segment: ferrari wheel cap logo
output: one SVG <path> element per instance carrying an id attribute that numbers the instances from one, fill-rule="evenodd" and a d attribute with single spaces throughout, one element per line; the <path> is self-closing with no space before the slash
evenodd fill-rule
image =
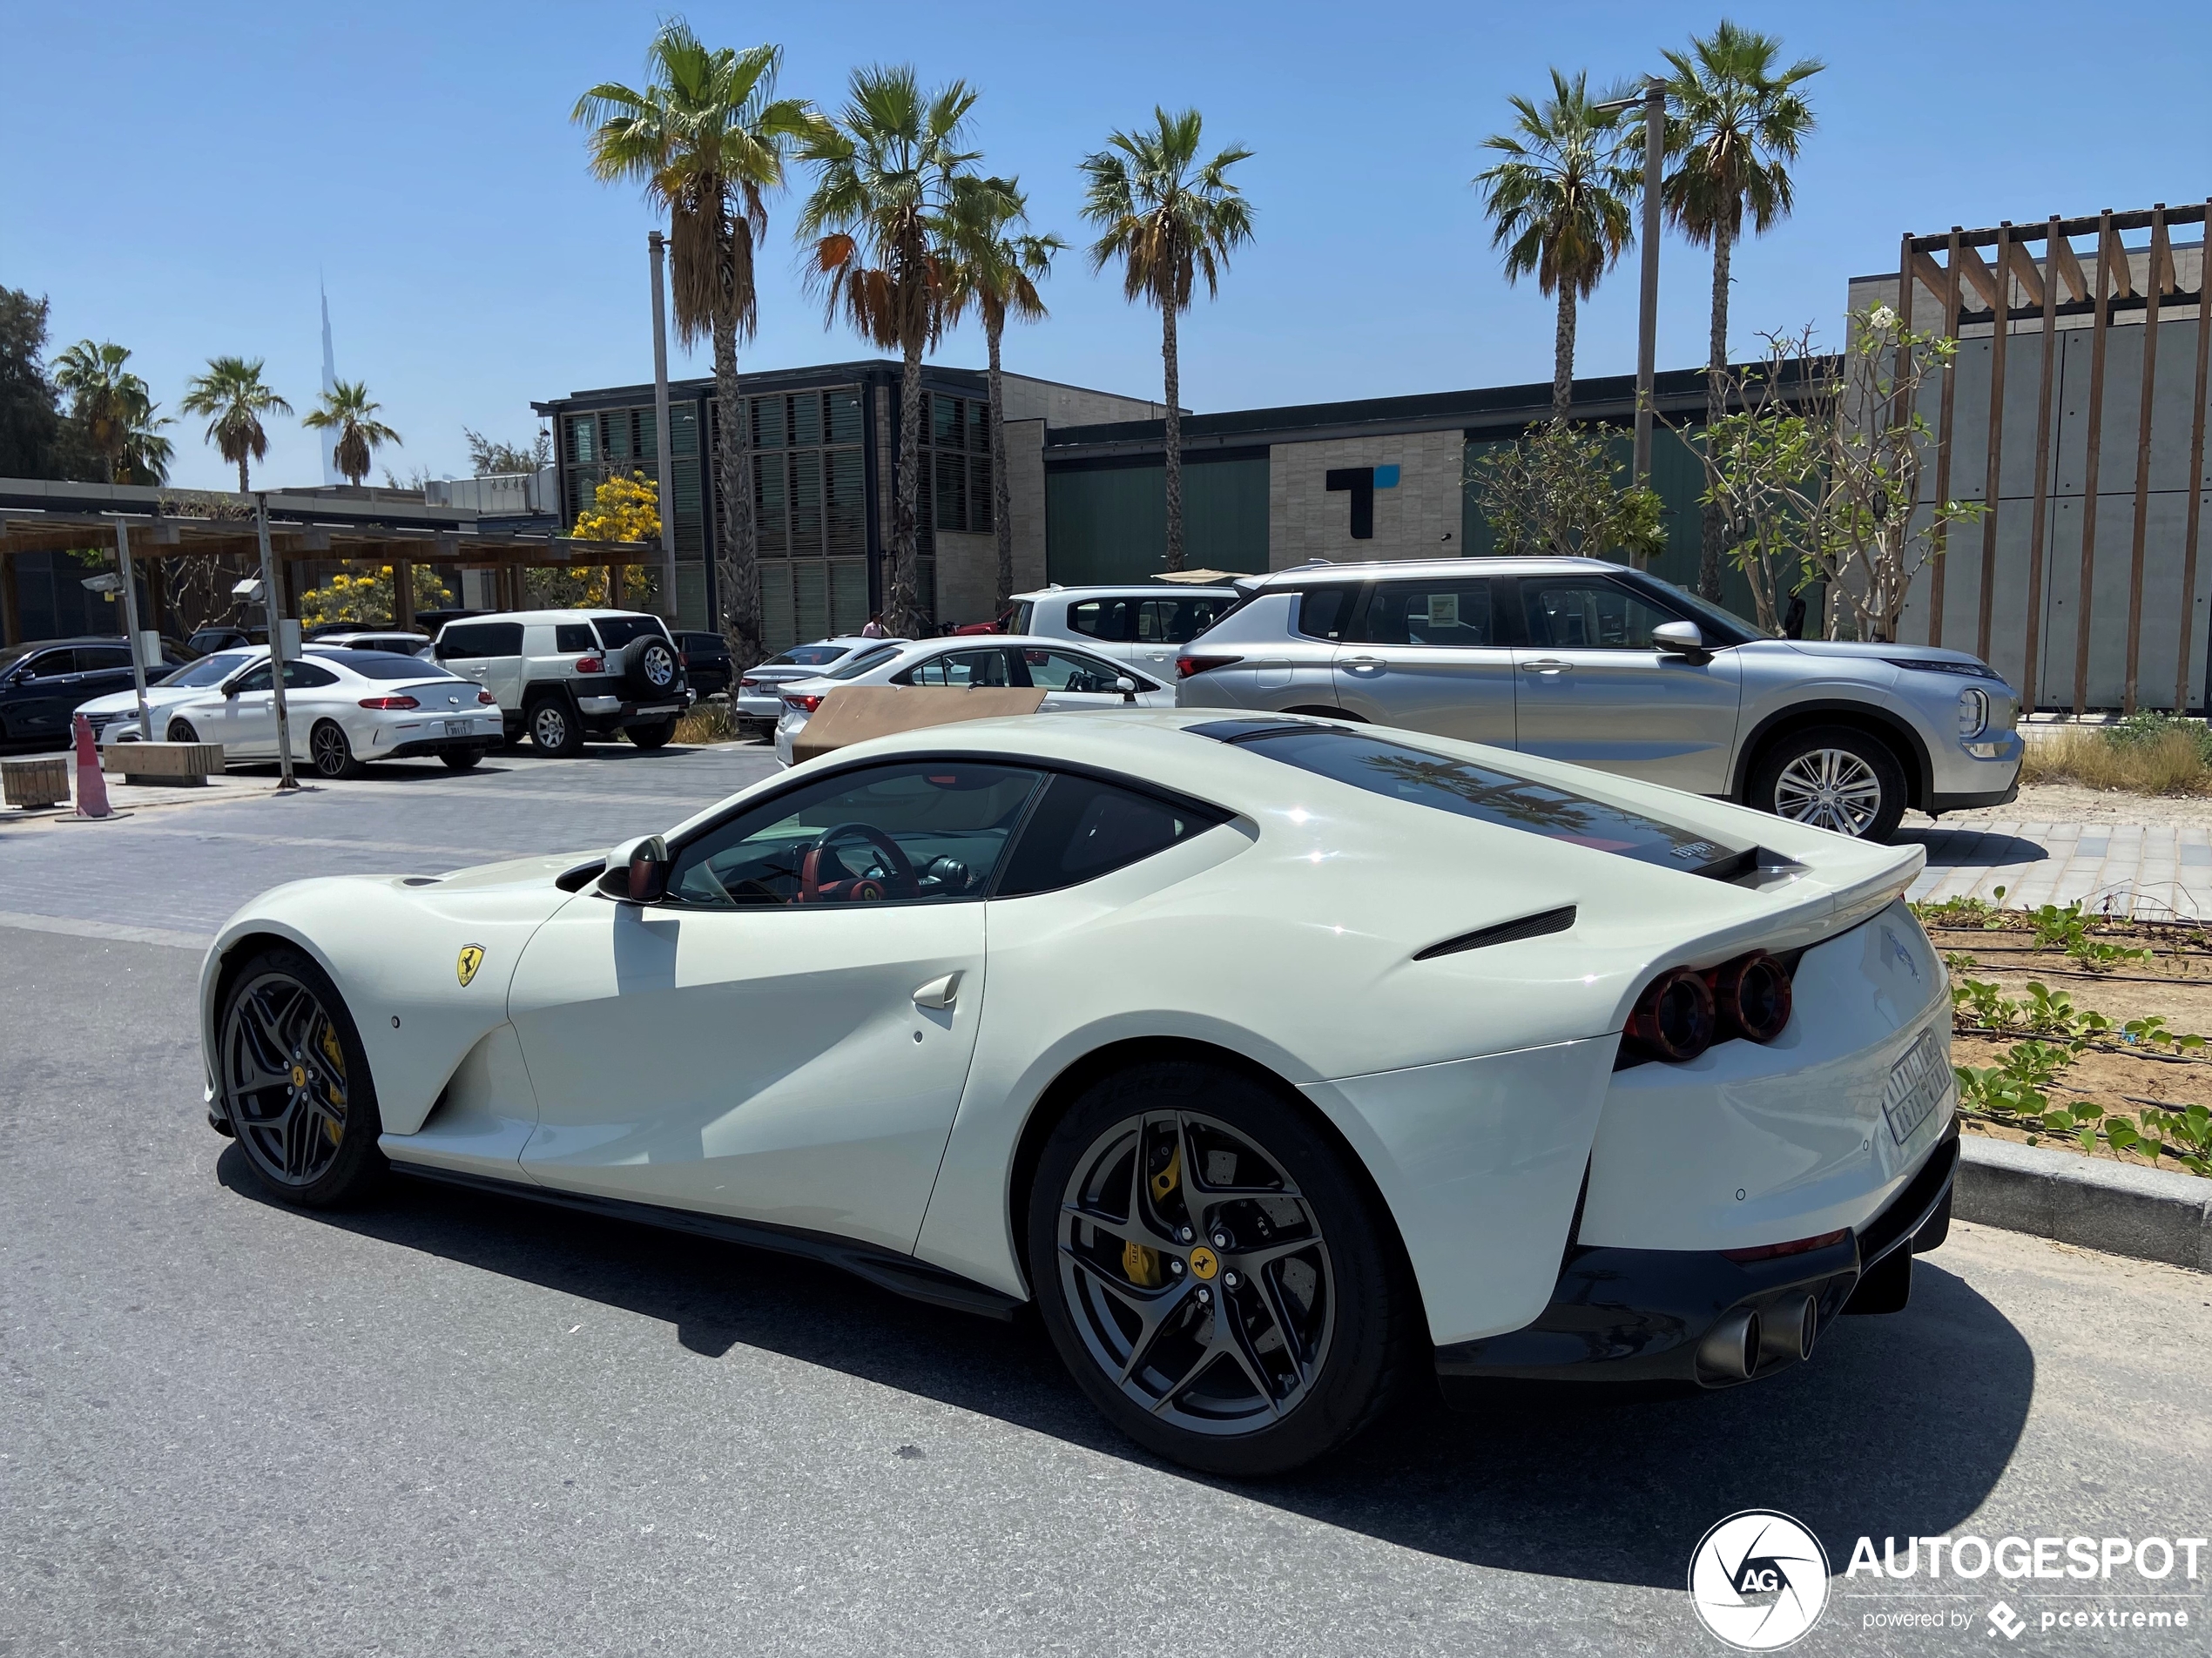
<path id="1" fill-rule="evenodd" d="M 1213 1250 L 1202 1246 L 1192 1251 L 1189 1258 L 1190 1270 L 1196 1277 L 1203 1281 L 1209 1281 L 1215 1277 L 1219 1267 L 1218 1260 Z"/>
<path id="2" fill-rule="evenodd" d="M 457 975 L 459 982 L 462 987 L 468 986 L 476 974 L 484 958 L 484 949 L 479 945 L 471 944 L 465 947 L 460 952 L 457 962 Z"/>
<path id="3" fill-rule="evenodd" d="M 304 1067 L 296 1064 L 292 1068 L 291 1079 L 293 1088 L 305 1088 L 307 1079 Z"/>

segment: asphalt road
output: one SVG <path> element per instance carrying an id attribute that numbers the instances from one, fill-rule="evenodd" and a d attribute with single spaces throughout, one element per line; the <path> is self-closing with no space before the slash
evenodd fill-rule
<path id="1" fill-rule="evenodd" d="M 1264 1486 L 1199 1479 L 1136 1452 L 1093 1416 L 1036 1331 L 931 1311 L 805 1263 L 406 1181 L 374 1206 L 334 1217 L 270 1204 L 204 1121 L 191 1008 L 199 938 L 254 886 L 323 868 L 442 868 L 496 853 L 594 845 L 669 823 L 759 768 L 759 751 L 643 758 L 610 750 L 580 760 L 352 785 L 283 802 L 254 794 L 101 826 L 9 827 L 0 846 L 0 1654 L 966 1653 L 1716 1653 L 1681 1588 L 1692 1547 L 1713 1521 L 1747 1506 L 1782 1509 L 1811 1526 L 1833 1559 L 1835 1601 L 1798 1652 L 2203 1652 L 2212 1617 L 2202 1580 L 2182 1600 L 2189 1630 L 2039 1634 L 2033 1621 L 2081 1584 L 1983 1585 L 1939 1603 L 1840 1575 L 1858 1535 L 2202 1535 L 2212 1529 L 2212 1279 L 1964 1225 L 1922 1268 L 1906 1313 L 1841 1323 L 1811 1365 L 1762 1385 L 1689 1402 L 1609 1405 L 1505 1394 L 1473 1417 L 1417 1407 L 1321 1469 Z M 1969 1613 L 1969 1627 L 1932 1634 L 1865 1628 L 1867 1614 L 1938 1607 Z M 1990 1636 L 1983 1615 L 2001 1594 L 2031 1621 L 2016 1642 Z"/>

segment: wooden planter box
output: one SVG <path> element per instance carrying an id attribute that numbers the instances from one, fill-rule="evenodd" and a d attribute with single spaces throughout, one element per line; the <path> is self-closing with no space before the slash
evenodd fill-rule
<path id="1" fill-rule="evenodd" d="M 127 785 L 203 786 L 208 777 L 223 773 L 226 764 L 224 750 L 220 744 L 151 742 L 111 743 L 103 751 L 104 769 L 111 774 L 119 773 Z"/>
<path id="2" fill-rule="evenodd" d="M 67 804 L 71 799 L 70 775 L 72 758 L 65 754 L 0 759 L 0 801 L 11 807 L 47 807 Z"/>

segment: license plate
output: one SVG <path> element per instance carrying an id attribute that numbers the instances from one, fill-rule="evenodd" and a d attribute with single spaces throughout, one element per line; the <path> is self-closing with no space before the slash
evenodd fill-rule
<path id="1" fill-rule="evenodd" d="M 444 722 L 445 734 L 450 737 L 464 737 L 471 734 L 471 723 L 465 719 L 454 720 L 450 719 Z"/>
<path id="2" fill-rule="evenodd" d="M 1944 1096 L 1951 1080 L 1936 1032 L 1932 1028 L 1925 1032 L 1892 1068 L 1885 1095 L 1884 1110 L 1893 1138 L 1901 1147 L 1928 1117 Z"/>

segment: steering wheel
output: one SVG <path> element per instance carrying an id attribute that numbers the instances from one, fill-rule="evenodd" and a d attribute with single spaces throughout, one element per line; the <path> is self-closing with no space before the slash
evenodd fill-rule
<path id="1" fill-rule="evenodd" d="M 798 903 L 839 900 L 871 901 L 887 898 L 918 899 L 920 879 L 906 854 L 888 835 L 867 824 L 846 821 L 826 831 L 807 847 L 803 858 Z M 864 839 L 881 856 L 888 873 L 884 877 L 862 876 L 822 880 L 824 858 L 837 842 L 846 839 Z"/>

